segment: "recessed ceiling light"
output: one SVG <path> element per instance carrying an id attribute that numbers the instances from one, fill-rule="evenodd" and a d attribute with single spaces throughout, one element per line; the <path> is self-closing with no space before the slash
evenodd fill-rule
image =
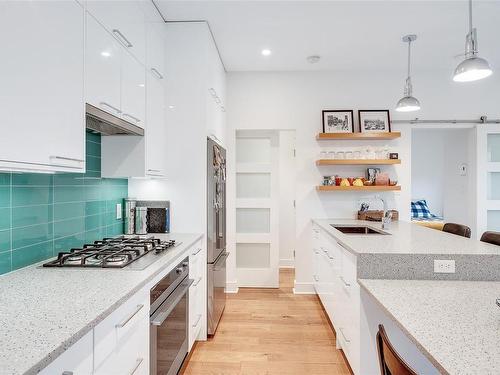
<path id="1" fill-rule="evenodd" d="M 145 87 L 145 84 L 144 83 L 141 83 L 137 85 L 142 88 L 143 87 Z"/>
<path id="2" fill-rule="evenodd" d="M 307 57 L 307 61 L 312 64 L 318 63 L 320 61 L 321 57 L 318 55 L 312 55 Z"/>
<path id="3" fill-rule="evenodd" d="M 111 53 L 107 51 L 103 51 L 102 53 L 101 51 L 101 55 L 104 57 L 110 57 L 111 55 Z"/>
<path id="4" fill-rule="evenodd" d="M 268 56 L 272 54 L 270 53 L 272 53 L 270 49 L 263 49 L 261 52 L 261 54 L 264 56 Z"/>
<path id="5" fill-rule="evenodd" d="M 168 107 L 169 109 L 173 109 L 176 107 L 173 105 L 169 105 Z"/>

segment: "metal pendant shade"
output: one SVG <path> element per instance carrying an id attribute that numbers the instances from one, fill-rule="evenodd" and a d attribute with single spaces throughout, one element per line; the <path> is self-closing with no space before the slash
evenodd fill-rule
<path id="1" fill-rule="evenodd" d="M 478 56 L 477 30 L 472 26 L 472 0 L 469 0 L 469 32 L 466 37 L 465 54 L 466 58 L 457 66 L 454 72 L 453 80 L 457 82 L 467 82 L 479 80 L 487 77 L 492 74 L 492 70 L 486 60 Z"/>
<path id="2" fill-rule="evenodd" d="M 417 37 L 416 35 L 407 35 L 402 38 L 403 42 L 408 43 L 408 64 L 407 77 L 405 82 L 404 97 L 399 100 L 396 106 L 396 111 L 401 112 L 410 112 L 420 110 L 420 104 L 418 100 L 412 94 L 412 87 L 410 71 L 411 53 L 411 42 L 415 41 Z"/>

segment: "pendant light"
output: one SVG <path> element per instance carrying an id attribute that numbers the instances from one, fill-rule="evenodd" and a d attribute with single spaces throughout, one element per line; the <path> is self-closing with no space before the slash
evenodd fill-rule
<path id="1" fill-rule="evenodd" d="M 467 82 L 479 80 L 487 77 L 491 75 L 492 71 L 487 61 L 484 59 L 477 56 L 478 50 L 477 34 L 476 29 L 472 25 L 472 0 L 469 0 L 469 32 L 466 36 L 465 53 L 465 60 L 460 63 L 456 68 L 454 73 L 453 80 L 457 82 Z"/>
<path id="2" fill-rule="evenodd" d="M 401 112 L 409 112 L 416 111 L 420 109 L 420 103 L 416 98 L 412 96 L 412 86 L 410 72 L 411 48 L 411 43 L 417 39 L 417 35 L 407 35 L 402 38 L 404 43 L 408 43 L 408 64 L 407 77 L 405 83 L 404 93 L 404 97 L 397 102 L 396 111 Z"/>

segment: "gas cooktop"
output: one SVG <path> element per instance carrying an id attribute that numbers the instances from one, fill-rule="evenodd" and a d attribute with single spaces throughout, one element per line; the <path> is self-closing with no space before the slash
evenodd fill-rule
<path id="1" fill-rule="evenodd" d="M 147 255 L 148 261 L 141 261 L 141 267 L 132 267 L 138 269 L 143 269 L 148 265 L 158 259 L 158 255 L 180 244 L 173 240 L 162 241 L 162 240 L 153 236 L 120 236 L 96 241 L 91 244 L 86 244 L 81 248 L 73 248 L 67 252 L 60 252 L 55 260 L 43 264 L 44 267 L 69 267 L 92 268 L 123 268 L 140 259 Z"/>

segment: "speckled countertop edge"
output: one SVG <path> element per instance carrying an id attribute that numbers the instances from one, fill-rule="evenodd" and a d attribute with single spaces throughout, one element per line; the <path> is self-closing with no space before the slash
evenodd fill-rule
<path id="1" fill-rule="evenodd" d="M 402 323 L 397 320 L 394 316 L 377 298 L 363 282 L 363 279 L 358 279 L 357 281 L 364 291 L 370 295 L 370 296 L 393 321 L 403 332 L 417 347 L 430 361 L 441 373 L 445 375 L 449 375 L 449 372 L 445 369 L 442 366 L 427 350 L 406 328 Z"/>
<path id="2" fill-rule="evenodd" d="M 104 311 L 91 319 L 84 327 L 76 332 L 70 337 L 62 342 L 58 347 L 50 351 L 36 363 L 30 366 L 27 370 L 23 370 L 12 372 L 4 372 L 0 367 L 0 374 L 19 374 L 32 375 L 38 373 L 51 363 L 86 334 L 92 330 L 96 326 L 131 297 L 150 282 L 156 277 L 161 274 L 168 271 L 168 267 L 172 266 L 191 246 L 202 238 L 203 234 L 182 234 L 183 241 L 176 250 L 176 254 L 167 260 L 163 260 L 164 265 L 161 258 L 157 263 L 151 264 L 150 268 L 152 272 L 143 279 L 128 292 L 117 301 L 111 305 Z M 25 271 L 34 268 L 38 268 L 48 260 L 14 271 L 15 272 Z M 149 267 L 144 270 L 139 271 L 135 270 L 127 270 L 124 272 L 147 272 Z M 0 275 L 0 282 L 3 277 L 8 277 L 10 274 Z M 113 270 L 110 272 L 120 272 L 120 270 Z M 172 238 L 178 234 L 171 234 Z"/>

